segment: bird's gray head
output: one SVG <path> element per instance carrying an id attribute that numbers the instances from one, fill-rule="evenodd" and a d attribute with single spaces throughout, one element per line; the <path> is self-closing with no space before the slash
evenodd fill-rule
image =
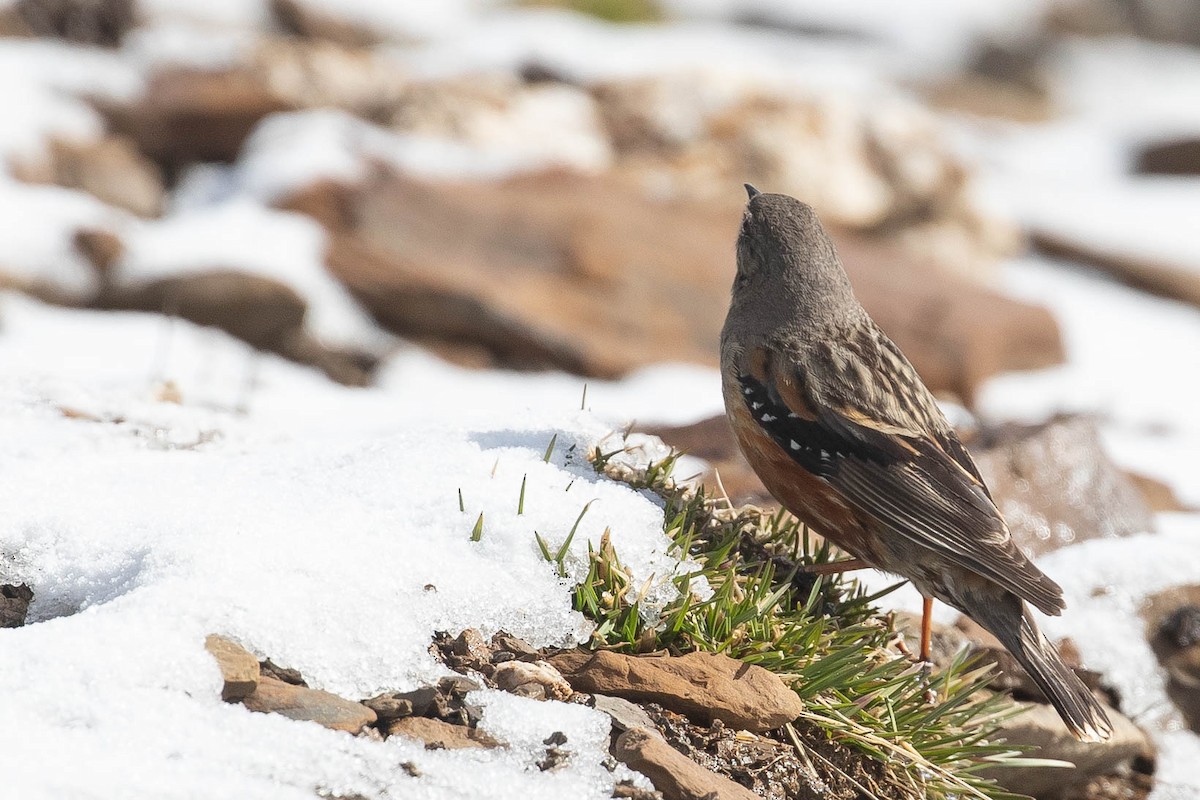
<path id="1" fill-rule="evenodd" d="M 733 289 L 733 306 L 748 305 L 758 308 L 777 306 L 782 303 L 802 314 L 823 315 L 850 307 L 857 308 L 850 285 L 831 241 L 811 207 L 795 198 L 781 194 L 762 193 L 747 183 L 746 188 L 749 198 L 743 217 L 737 243 L 737 273 Z"/>

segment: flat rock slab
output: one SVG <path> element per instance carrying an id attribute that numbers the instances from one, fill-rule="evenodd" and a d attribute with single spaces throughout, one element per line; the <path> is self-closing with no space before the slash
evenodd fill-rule
<path id="1" fill-rule="evenodd" d="M 272 678 L 262 677 L 255 691 L 243 699 L 242 703 L 252 711 L 280 714 L 294 720 L 315 722 L 327 728 L 356 734 L 364 727 L 375 722 L 377 718 L 376 713 L 362 704 L 348 700 L 328 692 L 290 684 Z"/>
<path id="2" fill-rule="evenodd" d="M 246 697 L 255 691 L 260 681 L 260 666 L 256 657 L 234 642 L 224 637 L 213 634 L 206 638 L 205 647 L 217 662 L 223 677 L 222 699 L 228 702 L 235 702 Z"/>
<path id="3" fill-rule="evenodd" d="M 439 720 L 420 717 L 407 717 L 394 720 L 388 725 L 387 732 L 388 736 L 398 735 L 423 741 L 428 749 L 481 749 L 498 747 L 500 743 L 482 731 L 462 725 L 457 725 Z"/>
<path id="4" fill-rule="evenodd" d="M 635 728 L 621 734 L 614 747 L 614 755 L 625 764 L 649 778 L 665 800 L 760 800 L 758 795 L 724 776 L 709 771 L 675 749 L 654 732 L 641 728 Z"/>
<path id="5" fill-rule="evenodd" d="M 387 328 L 474 363 L 484 353 L 494 364 L 527 369 L 554 368 L 591 376 L 614 377 L 644 365 L 666 360 L 714 364 L 734 270 L 733 245 L 745 200 L 737 191 L 717 201 L 655 198 L 613 176 L 586 177 L 554 171 L 498 181 L 433 184 L 387 174 L 357 187 L 319 182 L 283 200 L 284 207 L 317 217 L 331 232 L 327 266 Z M 832 235 L 862 303 L 907 355 L 931 388 L 969 398 L 982 380 L 998 372 L 1048 366 L 1062 361 L 1062 344 L 1052 315 L 1045 309 L 1020 303 L 909 254 L 899 243 L 832 230 Z"/>
<path id="6" fill-rule="evenodd" d="M 1009 744 L 1028 746 L 1036 758 L 1057 759 L 1075 764 L 1075 769 L 1056 767 L 1006 767 L 985 772 L 1008 790 L 1037 797 L 1058 796 L 1094 777 L 1120 771 L 1127 764 L 1140 757 L 1153 758 L 1154 748 L 1145 733 L 1126 717 L 1110 708 L 1105 708 L 1114 729 L 1111 739 L 1102 743 L 1083 743 L 1074 738 L 1051 705 L 1035 704 L 1018 716 L 1004 723 L 997 737 Z"/>
<path id="7" fill-rule="evenodd" d="M 567 679 L 576 691 L 611 695 L 639 702 L 652 702 L 699 721 L 708 722 L 717 719 L 734 728 L 756 732 L 772 730 L 795 719 L 804 710 L 803 702 L 777 676 L 760 667 L 744 663 L 720 654 L 696 652 L 677 657 L 631 656 L 605 651 L 592 652 L 577 650 L 553 657 L 549 660 Z"/>

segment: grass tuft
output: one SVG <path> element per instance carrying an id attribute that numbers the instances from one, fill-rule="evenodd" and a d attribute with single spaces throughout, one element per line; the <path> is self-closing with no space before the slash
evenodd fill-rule
<path id="1" fill-rule="evenodd" d="M 483 533 L 484 517 L 483 511 L 481 512 L 472 530 L 470 538 L 472 542 L 477 542 L 481 541 Z"/>
<path id="2" fill-rule="evenodd" d="M 731 509 L 726 502 L 675 484 L 670 475 L 678 454 L 640 470 L 609 466 L 614 453 L 593 452 L 589 457 L 596 470 L 636 488 L 653 490 L 665 502 L 665 530 L 677 556 L 699 564 L 695 571 L 675 579 L 679 597 L 647 619 L 643 602 L 648 585 L 638 590 L 605 531 L 597 547 L 589 546 L 587 575 L 573 590 L 573 607 L 596 623 L 589 646 L 634 653 L 664 650 L 677 654 L 697 650 L 723 653 L 777 673 L 805 702 L 806 710 L 794 724 L 805 735 L 852 749 L 871 763 L 872 769 L 853 775 L 815 751 L 814 769 L 855 784 L 868 781 L 864 796 L 996 800 L 1016 797 L 974 773 L 980 768 L 1020 762 L 1018 751 L 991 742 L 1000 722 L 1020 711 L 1010 698 L 986 690 L 992 667 L 976 667 L 961 658 L 942 671 L 929 674 L 895 650 L 897 637 L 891 617 L 878 611 L 872 603 L 892 588 L 872 596 L 841 576 L 813 576 L 801 567 L 833 560 L 837 552 L 784 512 L 768 514 L 756 508 Z M 580 520 L 556 553 L 538 536 L 541 553 L 565 576 L 562 560 Z M 705 600 L 691 588 L 702 581 L 712 590 Z"/>

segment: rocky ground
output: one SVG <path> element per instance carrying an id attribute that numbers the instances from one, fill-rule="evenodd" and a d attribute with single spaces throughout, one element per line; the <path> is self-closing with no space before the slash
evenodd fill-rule
<path id="1" fill-rule="evenodd" d="M 1200 243 L 1194 237 L 1200 150 L 1200 63 L 1188 8 L 1156 1 L 1027 3 L 1003 20 L 981 9 L 941 7 L 922 22 L 889 13 L 813 12 L 800 4 L 582 3 L 586 12 L 654 22 L 625 28 L 555 9 L 462 2 L 418 6 L 290 0 L 229 5 L 108 0 L 19 0 L 0 4 L 0 86 L 11 100 L 0 136 L 0 287 L 0 316 L 12 420 L 33 409 L 182 451 L 220 452 L 224 435 L 249 451 L 288 432 L 278 419 L 329 419 L 352 401 L 270 362 L 262 379 L 253 354 L 224 371 L 190 324 L 208 327 L 344 385 L 380 393 L 411 419 L 487 414 L 489 404 L 559 402 L 561 380 L 476 384 L 454 368 L 568 373 L 589 382 L 578 406 L 636 393 L 601 416 L 643 430 L 688 453 L 701 485 L 734 503 L 773 504 L 731 442 L 711 373 L 733 268 L 731 253 L 745 181 L 807 199 L 827 223 L 862 301 L 947 405 L 1023 548 L 1054 566 L 1081 621 L 1054 626 L 1120 723 L 1105 748 L 1079 748 L 996 644 L 966 621 L 944 616 L 938 638 L 943 665 L 965 648 L 1002 668 L 996 685 L 1033 709 L 1004 726 L 1006 740 L 1078 765 L 1072 772 L 1037 765 L 995 772 L 1009 789 L 1047 798 L 1191 797 L 1190 758 L 1200 756 L 1196 571 L 1187 569 L 1200 492 L 1192 473 L 1200 435 L 1183 402 L 1199 387 L 1192 346 L 1200 344 Z M 858 797 L 875 781 L 870 763 L 809 728 L 788 725 L 797 698 L 776 675 L 714 656 L 595 653 L 527 641 L 457 614 L 455 629 L 429 638 L 439 666 L 341 680 L 317 656 L 300 672 L 271 627 L 204 628 L 227 702 L 370 739 L 423 742 L 426 749 L 517 750 L 539 772 L 554 773 L 586 750 L 560 729 L 534 738 L 484 724 L 472 692 L 489 690 L 597 709 L 612 719 L 611 737 L 592 736 L 610 760 L 590 791 L 632 797 Z M 0 540 L 0 625 L 27 634 L 105 597 L 42 582 L 66 563 L 27 544 L 58 523 L 51 510 L 16 508 Z M 148 313 L 161 320 L 142 366 L 128 351 L 106 351 L 90 314 Z M 274 426 L 247 445 L 234 432 L 264 379 L 320 399 L 270 400 Z M 89 393 L 146 381 L 82 368 L 83 353 L 151 375 L 135 405 Z M 404 774 L 454 794 L 444 767 L 405 756 Z M 654 372 L 665 361 L 695 366 L 687 379 Z M 429 371 L 409 342 L 447 362 Z M 356 682 L 387 690 L 367 697 L 343 690 Z M 1106 649 L 1104 626 L 1133 644 Z M 391 796 L 383 778 L 361 796 Z M 28 448 L 5 454 L 19 471 Z"/>

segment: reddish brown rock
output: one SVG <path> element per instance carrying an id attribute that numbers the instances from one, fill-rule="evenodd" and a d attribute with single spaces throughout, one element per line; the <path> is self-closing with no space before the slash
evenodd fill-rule
<path id="1" fill-rule="evenodd" d="M 221 671 L 223 679 L 222 699 L 228 702 L 235 702 L 243 699 L 256 690 L 260 680 L 260 667 L 257 658 L 236 643 L 224 637 L 215 634 L 207 636 L 204 647 L 215 659 Z"/>
<path id="2" fill-rule="evenodd" d="M 1200 268 L 1196 265 L 1175 265 L 1131 252 L 1120 252 L 1098 248 L 1089 242 L 1053 231 L 1036 230 L 1031 233 L 1033 245 L 1040 251 L 1050 256 L 1080 263 L 1107 273 L 1132 286 L 1169 298 L 1200 305 Z"/>
<path id="3" fill-rule="evenodd" d="M 142 217 L 155 217 L 161 213 L 163 205 L 163 182 L 157 166 L 139 153 L 132 140 L 122 136 L 109 135 L 94 141 L 51 140 L 43 160 L 14 164 L 14 173 L 19 179 L 34 183 L 49 183 L 90 193 L 103 202 L 129 211 Z"/>
<path id="4" fill-rule="evenodd" d="M 206 71 L 177 68 L 160 72 L 152 77 L 143 95 L 129 103 L 98 103 L 112 129 L 133 139 L 141 151 L 172 173 L 183 165 L 197 161 L 231 162 L 235 159 L 245 139 L 262 118 L 271 113 L 286 110 L 290 107 L 251 72 L 238 70 Z"/>
<path id="5" fill-rule="evenodd" d="M 496 182 L 430 184 L 388 175 L 359 188 L 317 185 L 286 200 L 285 207 L 313 214 L 333 232 L 328 266 L 387 327 L 414 339 L 486 349 L 498 364 L 521 368 L 554 368 L 608 378 L 642 365 L 670 360 L 714 364 L 734 268 L 733 245 L 742 202 L 735 192 L 725 201 L 655 200 L 617 179 L 548 172 Z M 910 356 L 931 387 L 969 398 L 980 381 L 999 371 L 1047 366 L 1062 359 L 1057 327 L 1047 311 L 1008 299 L 904 256 L 901 247 L 835 232 L 843 258 L 865 306 Z"/>
<path id="6" fill-rule="evenodd" d="M 779 677 L 760 667 L 742 662 L 721 654 L 696 652 L 677 657 L 657 656 L 637 657 L 605 651 L 592 652 L 576 650 L 553 657 L 550 661 L 567 679 L 576 691 L 611 695 L 639 702 L 652 702 L 700 721 L 720 720 L 731 727 L 757 732 L 771 730 L 795 719 L 803 710 L 803 702 Z"/>
<path id="7" fill-rule="evenodd" d="M 1077 740 L 1069 731 L 1055 710 L 1050 705 L 1034 704 L 1028 706 L 1020 715 L 1005 722 L 998 737 L 1010 745 L 1027 747 L 1037 758 L 1061 760 L 1074 765 L 1074 769 L 1058 767 L 1030 766 L 996 768 L 984 772 L 1009 791 L 1041 798 L 1057 798 L 1096 777 L 1127 769 L 1135 761 L 1153 763 L 1156 751 L 1148 736 L 1129 719 L 1113 709 L 1106 707 L 1106 712 L 1113 725 L 1113 735 L 1103 743 L 1084 743 Z"/>
<path id="8" fill-rule="evenodd" d="M 633 728 L 624 733 L 617 739 L 613 752 L 617 759 L 649 778 L 665 800 L 758 800 L 758 795 L 724 776 L 711 772 L 679 752 L 654 732 L 643 728 Z"/>
<path id="9" fill-rule="evenodd" d="M 463 725 L 453 724 L 436 719 L 409 716 L 396 719 L 388 724 L 387 731 L 388 736 L 398 735 L 423 741 L 428 749 L 484 749 L 497 747 L 501 744 L 483 731 Z"/>
<path id="10" fill-rule="evenodd" d="M 261 677 L 255 691 L 242 699 L 242 704 L 253 711 L 280 714 L 294 720 L 315 722 L 327 728 L 356 734 L 364 727 L 374 723 L 377 718 L 375 712 L 360 703 L 352 702 L 331 693 L 286 683 L 269 677 Z"/>
<path id="11" fill-rule="evenodd" d="M 1082 418 L 1069 418 L 1034 427 L 1007 426 L 982 433 L 979 440 L 969 444 L 980 470 L 1008 524 L 1016 543 L 1028 553 L 1037 554 L 1091 538 L 1125 536 L 1154 530 L 1153 518 L 1142 496 L 1131 480 L 1111 462 L 1103 448 L 1093 421 Z"/>

